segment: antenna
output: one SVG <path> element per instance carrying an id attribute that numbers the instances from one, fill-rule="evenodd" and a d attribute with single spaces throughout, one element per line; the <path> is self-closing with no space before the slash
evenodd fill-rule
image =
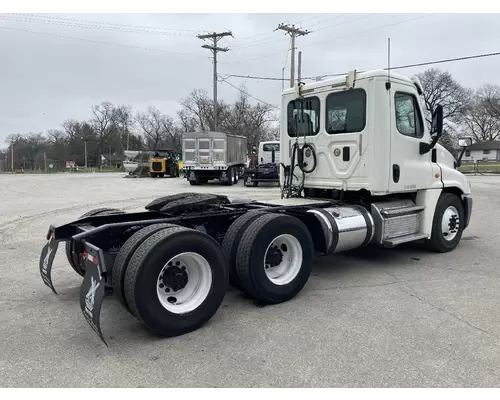
<path id="1" fill-rule="evenodd" d="M 391 53 L 391 47 L 390 38 L 388 38 L 388 69 L 387 67 L 388 73 L 388 80 L 386 83 L 386 88 L 388 91 L 391 87 L 390 76 L 390 71 Z"/>

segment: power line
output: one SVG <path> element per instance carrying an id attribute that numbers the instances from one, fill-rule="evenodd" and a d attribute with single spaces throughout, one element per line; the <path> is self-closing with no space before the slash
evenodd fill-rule
<path id="1" fill-rule="evenodd" d="M 353 22 L 357 21 L 377 15 L 376 13 L 372 13 L 361 17 L 350 20 L 344 21 L 334 25 L 327 25 L 327 26 L 316 29 L 315 30 L 314 32 L 317 32 L 326 29 L 330 29 L 344 24 Z"/>
<path id="2" fill-rule="evenodd" d="M 345 38 L 363 34 L 369 32 L 380 29 L 405 23 L 410 21 L 428 17 L 436 14 L 434 13 L 425 15 L 411 18 L 401 21 L 394 23 L 388 24 L 362 31 L 355 32 L 353 33 L 326 39 L 303 45 L 300 47 L 302 48 L 315 45 L 326 41 L 330 43 L 336 40 L 343 39 Z M 230 63 L 233 64 L 239 64 L 243 62 L 247 63 L 249 62 L 256 61 L 271 57 L 284 55 L 284 53 L 278 53 L 275 52 L 267 54 L 252 59 L 248 59 L 244 61 Z"/>
<path id="3" fill-rule="evenodd" d="M 301 23 L 302 22 L 317 18 L 319 18 L 325 15 L 327 15 L 327 13 L 323 13 L 325 14 L 320 14 L 315 16 L 309 17 L 296 22 L 295 25 L 297 25 Z"/>
<path id="4" fill-rule="evenodd" d="M 67 39 L 82 41 L 93 43 L 115 46 L 122 47 L 137 49 L 145 50 L 154 52 L 158 52 L 167 54 L 187 56 L 195 57 L 200 58 L 200 55 L 186 53 L 167 51 L 168 50 L 156 49 L 148 48 L 139 46 L 122 44 L 101 41 L 90 39 L 69 36 L 49 33 L 45 32 L 32 31 L 32 30 L 2 26 L 0 26 L 0 29 L 23 32 L 40 35 L 51 36 L 60 38 Z"/>
<path id="5" fill-rule="evenodd" d="M 401 69 L 410 68 L 429 65 L 441 64 L 444 63 L 460 61 L 473 59 L 482 58 L 494 56 L 499 56 L 500 52 L 494 52 L 496 53 L 491 53 L 481 54 L 472 56 L 456 57 L 458 58 L 447 59 L 435 61 L 418 63 L 414 64 L 410 64 L 401 66 L 393 67 L 389 68 L 392 70 L 397 69 Z M 383 68 L 386 69 L 388 68 Z"/>
<path id="6" fill-rule="evenodd" d="M 40 18 L 49 19 L 68 21 L 79 22 L 87 24 L 107 25 L 112 26 L 116 26 L 136 28 L 143 29 L 160 30 L 181 31 L 193 33 L 197 33 L 200 31 L 188 29 L 166 28 L 152 27 L 148 26 L 125 24 L 121 24 L 90 20 L 75 19 L 71 18 L 51 16 L 38 14 L 24 13 L 12 13 L 8 15 L 17 15 Z"/>
<path id="7" fill-rule="evenodd" d="M 495 56 L 500 56 L 500 52 L 495 52 L 491 53 L 487 53 L 476 55 L 459 57 L 447 59 L 424 62 L 403 65 L 389 68 L 392 70 L 404 69 L 417 67 L 424 66 L 441 64 L 445 63 L 461 61 L 473 59 L 483 58 Z M 230 77 L 247 79 L 264 80 L 277 81 L 288 80 L 283 78 L 271 77 L 267 77 L 247 75 L 225 74 L 228 78 Z M 338 73 L 334 74 L 330 74 L 320 75 L 318 77 L 324 78 L 333 77 L 343 76 L 347 73 Z M 316 77 L 305 77 L 301 79 L 314 80 L 317 78 Z M 387 70 L 387 68 L 380 68 L 383 70 Z"/>
<path id="8" fill-rule="evenodd" d="M 233 46 L 235 48 L 247 48 L 264 45 L 270 43 L 276 42 L 276 38 L 265 37 L 260 39 L 246 43 Z M 334 28 L 334 27 L 339 26 L 348 22 L 351 22 L 368 17 L 364 16 L 357 19 L 345 21 L 335 25 L 331 26 L 328 25 L 315 30 L 316 33 L 319 30 Z M 340 14 L 340 15 L 333 17 L 328 18 L 318 23 L 320 24 L 327 21 L 337 19 L 348 14 Z M 319 24 L 315 22 L 312 27 L 316 26 L 314 24 Z M 375 15 L 376 14 L 371 14 L 368 16 Z M 306 21 L 305 19 L 300 22 Z"/>
<path id="9" fill-rule="evenodd" d="M 348 13 L 344 13 L 344 14 L 337 15 L 332 17 L 329 17 L 325 19 L 311 23 L 313 24 L 312 27 L 315 27 L 316 25 L 320 25 L 324 23 L 325 22 L 338 19 L 346 15 L 348 15 Z M 318 30 L 318 29 L 315 29 L 315 33 Z M 321 28 L 319 29 L 324 29 L 325 28 Z M 323 14 L 326 15 L 328 14 Z"/>
<path id="10" fill-rule="evenodd" d="M 41 19 L 21 17 L 23 18 L 4 16 L 0 16 L 0 19 L 25 23 L 45 24 L 46 25 L 59 26 L 73 28 L 79 28 L 103 31 L 121 32 L 128 33 L 138 33 L 158 35 L 169 36 L 177 36 L 192 37 L 192 35 L 187 33 L 181 33 L 177 32 L 153 30 L 121 28 L 122 27 L 86 24 L 62 21 L 56 21 Z"/>
<path id="11" fill-rule="evenodd" d="M 330 38 L 318 41 L 312 43 L 308 43 L 300 47 L 308 47 L 313 46 L 320 43 L 329 42 L 329 43 L 336 40 L 354 36 L 362 34 L 376 30 L 381 29 L 388 27 L 397 25 L 411 21 L 424 18 L 435 15 L 435 13 L 425 15 L 416 17 L 409 18 L 405 20 L 392 23 L 377 27 L 376 27 L 361 31 L 332 38 Z"/>
<path id="12" fill-rule="evenodd" d="M 222 79 L 222 77 L 219 78 L 221 78 L 219 81 L 227 84 L 244 94 L 263 104 L 265 104 L 275 109 L 280 110 L 280 108 L 276 106 L 261 100 L 252 95 L 245 91 L 237 87 L 229 82 L 228 83 L 226 79 Z"/>

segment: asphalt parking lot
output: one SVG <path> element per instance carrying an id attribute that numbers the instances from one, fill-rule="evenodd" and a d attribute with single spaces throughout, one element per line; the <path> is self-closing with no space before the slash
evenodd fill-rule
<path id="1" fill-rule="evenodd" d="M 388 250 L 373 248 L 317 259 L 312 277 L 302 292 L 294 300 L 275 306 L 259 307 L 235 290 L 230 290 L 217 314 L 202 329 L 181 337 L 163 340 L 150 334 L 112 298 L 106 299 L 101 316 L 102 328 L 109 345 L 105 347 L 85 321 L 79 307 L 79 287 L 82 279 L 70 268 L 60 247 L 54 265 L 54 283 L 59 293 L 57 297 L 43 284 L 38 271 L 38 259 L 49 224 L 72 220 L 90 209 L 109 205 L 127 210 L 139 210 L 153 198 L 182 191 L 220 192 L 232 197 L 244 196 L 263 200 L 279 196 L 276 188 L 245 188 L 242 183 L 232 187 L 212 185 L 193 188 L 183 179 L 122 179 L 123 174 L 54 175 L 0 175 L 0 339 L 0 387 L 354 387 L 494 387 L 500 385 L 500 213 L 500 177 L 471 176 L 474 204 L 471 224 L 457 250 L 447 254 L 432 254 L 414 244 Z"/>

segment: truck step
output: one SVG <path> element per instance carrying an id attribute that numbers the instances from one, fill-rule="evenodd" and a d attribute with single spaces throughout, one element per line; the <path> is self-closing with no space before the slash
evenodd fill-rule
<path id="1" fill-rule="evenodd" d="M 377 203 L 373 203 L 371 207 L 371 212 L 374 222 L 375 228 L 374 241 L 381 245 L 385 245 L 386 242 L 394 240 L 397 241 L 401 238 L 408 237 L 411 242 L 411 235 L 416 235 L 420 233 L 421 223 L 421 213 L 425 208 L 425 206 L 416 205 L 412 200 L 400 200 L 394 201 Z"/>
<path id="2" fill-rule="evenodd" d="M 417 233 L 413 233 L 415 234 L 411 234 L 393 238 L 384 240 L 383 245 L 385 247 L 391 248 L 403 243 L 405 243 L 419 240 L 428 238 L 426 234 Z"/>
<path id="3" fill-rule="evenodd" d="M 380 213 L 381 211 L 382 216 L 389 218 L 399 216 L 405 215 L 412 214 L 423 211 L 425 208 L 425 206 L 418 206 L 414 205 L 416 206 L 393 208 L 385 209 L 381 209 Z"/>

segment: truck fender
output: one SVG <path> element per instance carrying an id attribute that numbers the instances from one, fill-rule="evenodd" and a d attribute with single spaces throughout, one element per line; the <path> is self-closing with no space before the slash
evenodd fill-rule
<path id="1" fill-rule="evenodd" d="M 436 188 L 432 189 L 425 189 L 417 191 L 416 202 L 416 206 L 424 206 L 425 208 L 421 213 L 421 225 L 420 230 L 422 234 L 426 234 L 429 239 L 431 235 L 434 215 L 437 203 L 442 192 L 442 188 Z"/>

